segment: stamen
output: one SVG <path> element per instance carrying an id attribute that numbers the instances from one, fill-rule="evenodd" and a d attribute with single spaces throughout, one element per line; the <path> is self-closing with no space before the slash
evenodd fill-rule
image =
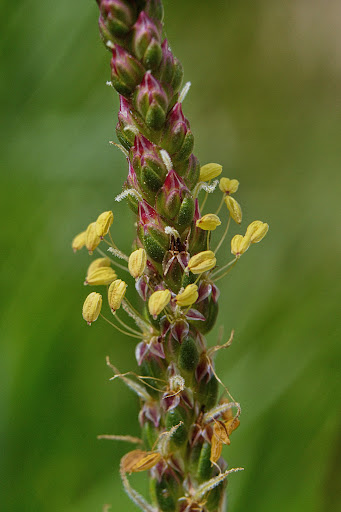
<path id="1" fill-rule="evenodd" d="M 143 444 L 143 441 L 140 439 L 139 438 L 127 435 L 128 436 L 122 435 L 99 435 L 98 434 L 97 439 L 101 440 L 102 439 L 108 440 L 123 441 L 129 442 L 135 444 Z"/>
<path id="2" fill-rule="evenodd" d="M 139 384 L 131 379 L 130 379 L 123 374 L 120 374 L 119 370 L 110 362 L 109 356 L 106 357 L 106 362 L 107 366 L 111 368 L 115 375 L 114 379 L 115 378 L 119 378 L 132 390 L 141 398 L 147 402 L 151 400 L 151 397 L 144 387 L 140 386 L 140 384 Z"/>

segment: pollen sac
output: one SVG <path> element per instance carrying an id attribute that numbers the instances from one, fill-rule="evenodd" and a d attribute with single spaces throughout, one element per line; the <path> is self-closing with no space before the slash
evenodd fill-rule
<path id="1" fill-rule="evenodd" d="M 225 194 L 229 195 L 236 192 L 238 190 L 239 184 L 238 180 L 234 179 L 230 179 L 224 177 L 220 179 L 219 187 L 221 191 Z"/>
<path id="2" fill-rule="evenodd" d="M 231 253 L 235 255 L 238 258 L 247 251 L 250 245 L 250 238 L 245 236 L 240 235 L 236 235 L 232 238 L 231 243 Z"/>
<path id="3" fill-rule="evenodd" d="M 214 214 L 207 214 L 202 217 L 196 221 L 196 226 L 204 230 L 208 231 L 212 231 L 216 229 L 217 227 L 221 225 L 221 222 L 218 216 Z"/>
<path id="4" fill-rule="evenodd" d="M 247 228 L 245 237 L 250 239 L 250 243 L 257 243 L 261 241 L 265 236 L 268 232 L 269 226 L 268 224 L 261 221 L 254 221 Z"/>
<path id="5" fill-rule="evenodd" d="M 100 26 L 105 32 L 101 35 L 103 36 L 111 34 L 110 40 L 114 40 L 116 36 L 119 38 L 125 36 L 133 24 L 136 18 L 136 8 L 133 2 L 122 0 L 96 0 L 99 5 L 101 18 L 100 19 Z"/>
<path id="6" fill-rule="evenodd" d="M 145 269 L 147 261 L 147 256 L 145 251 L 143 248 L 139 248 L 132 253 L 129 258 L 128 264 L 128 268 L 130 273 L 135 279 L 140 277 L 143 273 Z"/>
<path id="7" fill-rule="evenodd" d="M 99 267 L 86 276 L 86 280 L 84 284 L 93 285 L 107 285 L 109 284 L 117 278 L 116 272 L 110 267 Z"/>
<path id="8" fill-rule="evenodd" d="M 148 304 L 148 308 L 150 313 L 155 320 L 157 317 L 168 304 L 170 302 L 171 296 L 171 292 L 168 290 L 161 290 L 155 292 L 150 296 Z"/>
<path id="9" fill-rule="evenodd" d="M 194 213 L 194 201 L 192 196 L 182 179 L 177 174 L 174 170 L 170 170 L 162 187 L 156 197 L 156 203 L 157 209 L 163 217 L 172 220 L 177 227 L 181 230 L 190 225 L 192 221 Z"/>
<path id="10" fill-rule="evenodd" d="M 91 292 L 87 297 L 83 305 L 82 315 L 84 319 L 90 326 L 92 322 L 96 321 L 100 313 L 102 305 L 102 295 L 96 292 Z"/>
<path id="11" fill-rule="evenodd" d="M 238 202 L 232 197 L 227 195 L 224 200 L 227 207 L 230 213 L 231 217 L 236 223 L 240 224 L 242 221 L 242 213 L 241 208 Z"/>
<path id="12" fill-rule="evenodd" d="M 188 159 L 192 151 L 194 143 L 194 138 L 188 121 L 183 115 L 181 103 L 176 103 L 169 113 L 167 117 L 162 143 L 165 150 L 171 155 L 173 160 L 177 162 Z"/>
<path id="13" fill-rule="evenodd" d="M 86 245 L 86 231 L 84 231 L 75 236 L 72 242 L 72 248 L 74 252 L 76 252 L 81 249 Z"/>
<path id="14" fill-rule="evenodd" d="M 108 232 L 112 224 L 114 219 L 113 212 L 111 211 L 106 211 L 99 215 L 96 221 L 96 229 L 97 235 L 101 238 L 103 238 Z"/>
<path id="15" fill-rule="evenodd" d="M 190 284 L 180 293 L 176 296 L 175 300 L 178 306 L 184 307 L 185 306 L 189 306 L 193 304 L 197 301 L 199 295 L 198 292 L 198 286 L 194 284 Z"/>
<path id="16" fill-rule="evenodd" d="M 101 241 L 100 237 L 97 235 L 96 222 L 90 223 L 86 231 L 86 241 L 85 243 L 86 247 L 90 254 L 92 254 L 95 249 L 97 248 Z"/>
<path id="17" fill-rule="evenodd" d="M 126 97 L 130 95 L 141 81 L 143 77 L 145 70 L 138 60 L 137 60 L 124 49 L 116 44 L 112 50 L 111 69 L 111 77 L 112 83 L 118 93 Z"/>
<path id="18" fill-rule="evenodd" d="M 222 166 L 220 164 L 214 163 L 208 163 L 210 164 L 206 164 L 200 168 L 200 172 L 199 181 L 203 181 L 206 182 L 211 180 L 217 177 L 221 174 L 222 170 Z"/>
<path id="19" fill-rule="evenodd" d="M 137 57 L 144 65 L 148 69 L 156 69 L 159 65 L 162 59 L 161 40 L 161 34 L 162 30 L 160 22 L 156 20 L 153 20 L 142 10 L 134 26 L 132 43 L 134 52 Z"/>
<path id="20" fill-rule="evenodd" d="M 174 56 L 169 46 L 167 39 L 165 39 L 161 45 L 162 55 L 161 62 L 159 67 L 156 71 L 155 74 L 158 79 L 162 84 L 166 84 L 170 86 L 174 95 L 178 91 L 181 85 L 183 77 L 183 69 L 181 63 Z"/>
<path id="21" fill-rule="evenodd" d="M 109 258 L 105 257 L 101 258 L 98 258 L 93 261 L 89 266 L 87 272 L 87 277 L 99 268 L 108 267 L 110 267 L 111 262 Z"/>
<path id="22" fill-rule="evenodd" d="M 152 76 L 151 71 L 147 71 L 144 76 L 141 84 L 137 87 L 135 97 L 135 104 L 138 111 L 148 126 L 152 130 L 157 130 L 161 129 L 165 122 L 168 105 L 168 98 L 160 83 Z"/>
<path id="23" fill-rule="evenodd" d="M 121 460 L 121 466 L 124 471 L 130 474 L 135 472 L 139 472 L 151 469 L 154 466 L 161 460 L 161 454 L 158 452 L 147 452 L 140 450 L 135 450 L 125 455 Z"/>
<path id="24" fill-rule="evenodd" d="M 152 204 L 154 204 L 156 194 L 163 184 L 165 180 L 168 171 L 160 155 L 160 153 L 157 147 L 142 135 L 137 135 L 134 142 L 134 146 L 131 148 L 130 155 L 131 164 L 133 168 L 140 189 L 147 200 Z"/>
<path id="25" fill-rule="evenodd" d="M 216 263 L 216 259 L 213 251 L 207 250 L 209 251 L 203 251 L 199 253 L 194 256 L 189 260 L 187 268 L 194 274 L 200 274 L 209 270 L 215 267 Z"/>
<path id="26" fill-rule="evenodd" d="M 121 304 L 126 292 L 127 284 L 123 281 L 121 279 L 117 279 L 111 283 L 109 287 L 108 294 L 108 302 L 111 309 L 113 313 L 120 308 Z"/>

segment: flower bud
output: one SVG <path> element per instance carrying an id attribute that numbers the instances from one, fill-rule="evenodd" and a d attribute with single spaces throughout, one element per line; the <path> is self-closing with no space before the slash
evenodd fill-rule
<path id="1" fill-rule="evenodd" d="M 134 91 L 136 87 L 141 81 L 144 74 L 144 69 L 138 60 L 137 60 L 124 49 L 116 44 L 112 51 L 111 70 L 111 75 L 112 83 L 118 93 L 124 96 L 129 96 Z"/>
<path id="2" fill-rule="evenodd" d="M 128 268 L 130 273 L 135 279 L 140 277 L 143 273 L 145 269 L 147 261 L 147 256 L 145 250 L 142 248 L 140 248 L 131 253 L 128 263 Z"/>
<path id="3" fill-rule="evenodd" d="M 90 254 L 95 250 L 101 241 L 101 240 L 97 234 L 96 226 L 96 222 L 90 223 L 86 231 L 86 241 L 85 243 L 86 247 Z"/>
<path id="4" fill-rule="evenodd" d="M 174 161 L 179 161 L 188 159 L 192 151 L 194 143 L 194 139 L 188 120 L 183 116 L 181 103 L 176 103 L 168 115 L 166 122 L 162 143 L 164 148 L 169 154 L 173 156 Z"/>
<path id="5" fill-rule="evenodd" d="M 88 276 L 93 273 L 93 272 L 99 268 L 105 268 L 110 267 L 111 262 L 109 258 L 105 257 L 101 258 L 98 258 L 93 261 L 89 266 L 87 272 L 87 276 Z"/>
<path id="6" fill-rule="evenodd" d="M 118 122 L 116 128 L 116 133 L 119 140 L 122 145 L 128 150 L 134 143 L 135 138 L 137 130 L 136 122 L 132 114 L 132 107 L 129 101 L 123 96 L 119 96 L 120 100 L 120 108 L 118 114 Z"/>
<path id="7" fill-rule="evenodd" d="M 149 311 L 155 320 L 156 319 L 163 309 L 167 306 L 170 301 L 171 297 L 171 292 L 168 290 L 162 290 L 154 292 L 151 296 L 150 296 L 148 304 Z"/>
<path id="8" fill-rule="evenodd" d="M 108 31 L 112 36 L 121 37 L 125 35 L 130 29 L 134 22 L 136 15 L 134 5 L 133 3 L 125 0 L 101 0 L 98 2 L 101 15 L 102 21 Z"/>
<path id="9" fill-rule="evenodd" d="M 240 235 L 236 235 L 232 238 L 231 243 L 231 253 L 235 255 L 238 258 L 247 251 L 250 245 L 250 240 L 248 237 Z"/>
<path id="10" fill-rule="evenodd" d="M 110 267 L 99 267 L 89 274 L 87 276 L 84 284 L 87 285 L 107 285 L 109 284 L 117 278 L 117 275 L 115 271 Z"/>
<path id="11" fill-rule="evenodd" d="M 229 178 L 224 177 L 220 179 L 219 187 L 222 192 L 228 195 L 234 193 L 238 190 L 239 184 L 238 180 L 234 179 L 230 180 Z"/>
<path id="12" fill-rule="evenodd" d="M 158 81 L 153 76 L 149 70 L 145 74 L 141 83 L 136 89 L 135 102 L 136 107 L 149 128 L 152 130 L 159 130 L 164 125 L 166 117 L 168 105 L 168 97 Z"/>
<path id="13" fill-rule="evenodd" d="M 262 221 L 253 221 L 248 227 L 246 231 L 245 237 L 250 239 L 250 243 L 257 243 L 261 241 L 265 236 L 268 232 L 269 226 L 267 223 L 263 223 Z"/>
<path id="14" fill-rule="evenodd" d="M 178 359 L 178 364 L 180 369 L 184 371 L 190 372 L 194 371 L 199 362 L 199 353 L 195 341 L 190 337 L 186 337 L 183 341 L 180 347 Z"/>
<path id="15" fill-rule="evenodd" d="M 163 17 L 163 9 L 162 2 L 159 0 L 146 0 L 146 4 L 144 8 L 144 10 L 149 17 L 162 21 Z"/>
<path id="16" fill-rule="evenodd" d="M 189 260 L 187 268 L 194 274 L 200 274 L 207 271 L 212 269 L 216 264 L 216 259 L 213 251 L 208 250 L 199 253 L 194 256 Z"/>
<path id="17" fill-rule="evenodd" d="M 231 217 L 236 223 L 240 224 L 242 221 L 242 213 L 241 208 L 238 202 L 232 197 L 227 195 L 224 200 L 227 207 L 230 213 Z"/>
<path id="18" fill-rule="evenodd" d="M 154 205 L 155 199 L 155 195 L 162 186 L 167 174 L 167 169 L 160 155 L 159 149 L 147 139 L 140 134 L 135 137 L 134 146 L 131 148 L 130 155 L 131 162 L 135 172 L 140 187 L 149 203 Z"/>
<path id="19" fill-rule="evenodd" d="M 166 38 L 161 45 L 162 55 L 161 63 L 159 67 L 155 73 L 156 77 L 160 80 L 162 84 L 166 84 L 170 86 L 174 95 L 179 90 L 183 77 L 183 69 L 181 63 L 176 59 L 172 53 Z"/>
<path id="20" fill-rule="evenodd" d="M 99 215 L 96 222 L 96 229 L 97 235 L 101 238 L 102 238 L 108 233 L 109 229 L 112 224 L 114 219 L 113 212 L 111 211 L 106 211 Z"/>
<path id="21" fill-rule="evenodd" d="M 138 235 L 141 242 L 150 258 L 159 263 L 162 263 L 165 254 L 169 244 L 169 238 L 165 233 L 165 225 L 156 211 L 145 201 L 139 202 L 138 211 L 139 218 L 138 231 Z"/>
<path id="22" fill-rule="evenodd" d="M 161 189 L 159 191 L 156 197 L 156 206 L 159 213 L 164 217 L 168 219 L 173 220 L 176 225 L 182 227 L 188 227 L 192 221 L 194 213 L 194 201 L 188 189 L 183 181 L 174 170 L 170 170 Z"/>
<path id="23" fill-rule="evenodd" d="M 72 248 L 74 252 L 75 252 L 81 249 L 85 246 L 86 242 L 86 231 L 84 231 L 75 236 L 72 242 Z"/>
<path id="24" fill-rule="evenodd" d="M 214 214 L 207 214 L 202 217 L 196 221 L 196 226 L 204 230 L 208 231 L 212 231 L 216 229 L 217 227 L 221 225 L 221 222 L 218 216 Z"/>
<path id="25" fill-rule="evenodd" d="M 87 297 L 83 305 L 82 315 L 84 319 L 90 326 L 92 322 L 96 321 L 100 313 L 102 304 L 102 295 L 96 292 L 91 292 Z"/>
<path id="26" fill-rule="evenodd" d="M 206 164 L 200 168 L 200 174 L 199 181 L 203 181 L 206 182 L 211 180 L 215 178 L 221 174 L 222 170 L 222 166 L 220 164 L 212 163 L 208 163 L 210 164 Z"/>
<path id="27" fill-rule="evenodd" d="M 180 293 L 175 298 L 177 305 L 182 307 L 185 306 L 189 306 L 193 304 L 197 301 L 198 297 L 198 286 L 194 284 L 190 284 Z"/>
<path id="28" fill-rule="evenodd" d="M 186 159 L 184 162 L 177 162 L 175 166 L 175 170 L 177 174 L 181 176 L 185 183 L 188 188 L 192 191 L 199 180 L 200 168 L 200 164 L 197 158 L 192 153 L 187 161 Z"/>
<path id="29" fill-rule="evenodd" d="M 161 25 L 157 20 L 153 20 L 142 10 L 134 26 L 132 43 L 134 52 L 138 59 L 143 62 L 146 68 L 151 69 L 156 69 L 159 65 L 162 59 L 161 40 L 161 35 L 162 29 Z"/>
<path id="30" fill-rule="evenodd" d="M 108 302 L 111 309 L 113 313 L 118 309 L 120 308 L 121 304 L 126 292 L 127 284 L 123 281 L 121 279 L 117 279 L 111 283 L 109 287 L 108 294 Z"/>

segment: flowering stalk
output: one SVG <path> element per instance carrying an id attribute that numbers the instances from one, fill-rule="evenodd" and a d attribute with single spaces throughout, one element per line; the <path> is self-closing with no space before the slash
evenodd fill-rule
<path id="1" fill-rule="evenodd" d="M 239 424 L 240 406 L 231 396 L 216 374 L 213 359 L 215 354 L 231 344 L 233 336 L 224 344 L 208 348 L 205 336 L 213 327 L 217 318 L 219 292 L 216 282 L 228 273 L 252 244 L 259 242 L 266 234 L 268 225 L 258 220 L 249 225 L 244 235 L 235 235 L 231 241 L 232 260 L 217 264 L 217 252 L 224 245 L 231 219 L 239 225 L 242 221 L 242 210 L 235 197 L 239 184 L 237 180 L 222 177 L 219 183 L 220 205 L 215 213 L 201 214 L 207 195 L 215 189 L 222 171 L 222 165 L 212 163 L 201 166 L 192 152 L 194 140 L 190 125 L 183 113 L 182 103 L 189 88 L 189 83 L 180 91 L 183 73 L 181 64 L 174 56 L 163 34 L 163 8 L 160 0 L 97 0 L 100 12 L 99 25 L 102 38 L 111 55 L 111 84 L 120 95 L 117 135 L 128 163 L 128 176 L 118 200 L 126 198 L 137 219 L 137 233 L 133 252 L 128 256 L 122 253 L 113 241 L 109 229 L 114 220 L 112 211 L 104 212 L 72 241 L 75 252 L 85 246 L 91 255 L 96 250 L 102 255 L 90 264 L 85 281 L 86 285 L 108 286 L 108 302 L 113 316 L 110 320 L 101 314 L 102 294 L 91 292 L 83 305 L 83 317 L 89 325 L 101 316 L 117 330 L 136 340 L 136 357 L 139 370 L 137 374 L 130 372 L 123 374 L 107 360 L 114 373 L 113 379 L 119 378 L 138 395 L 141 407 L 138 418 L 142 429 L 141 439 L 118 435 L 103 437 L 137 443 L 141 447 L 127 453 L 121 461 L 121 475 L 124 486 L 131 499 L 143 510 L 168 512 L 223 511 L 227 475 L 242 468 L 229 469 L 221 455 L 223 445 L 230 445 L 230 436 Z M 131 487 L 127 474 L 148 470 L 150 477 L 150 496 L 148 500 Z M 141 308 L 137 311 L 125 297 L 127 285 L 124 272 L 129 272 L 140 298 Z M 212 247 L 212 231 L 222 229 L 220 241 Z M 124 319 L 124 313 L 134 320 L 136 327 L 132 328 Z M 223 396 L 218 400 L 219 384 L 223 387 Z M 206 192 L 200 207 L 199 198 L 202 191 Z M 108 245 L 109 254 L 100 247 Z"/>

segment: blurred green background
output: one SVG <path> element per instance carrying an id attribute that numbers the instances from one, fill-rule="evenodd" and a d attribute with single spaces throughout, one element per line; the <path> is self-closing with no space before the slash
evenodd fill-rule
<path id="1" fill-rule="evenodd" d="M 219 327 L 224 322 L 226 339 L 232 327 L 236 330 L 234 345 L 217 359 L 218 373 L 242 405 L 242 422 L 225 453 L 231 467 L 244 466 L 245 472 L 231 476 L 228 489 L 231 512 L 320 512 L 341 510 L 341 394 L 339 326 L 340 286 L 340 232 L 336 217 L 339 204 L 340 162 L 341 10 L 339 0 L 239 1 L 165 0 L 167 34 L 174 52 L 184 63 L 185 77 L 193 85 L 183 107 L 196 137 L 195 152 L 203 164 L 214 160 L 223 164 L 224 174 L 241 182 L 238 197 L 244 209 L 244 226 L 256 218 L 269 222 L 271 231 L 261 244 L 252 248 L 221 286 Z M 81 306 L 88 291 L 82 284 L 89 258 L 84 252 L 73 255 L 69 241 L 102 211 L 114 208 L 116 219 L 113 230 L 117 244 L 128 252 L 133 236 L 133 219 L 126 206 L 113 201 L 128 173 L 123 156 L 107 143 L 114 138 L 118 99 L 104 83 L 110 78 L 109 55 L 102 46 L 97 29 L 97 7 L 94 0 L 19 0 L 0 2 L 1 108 L 1 207 L 2 211 L 1 292 L 0 507 L 3 512 L 100 512 L 104 503 L 113 503 L 113 510 L 136 510 L 122 490 L 118 474 L 119 459 L 131 446 L 96 440 L 97 433 L 138 433 L 136 398 L 118 382 L 108 382 L 111 375 L 104 362 L 107 354 L 123 372 L 134 368 L 134 341 L 123 339 L 101 320 L 88 328 L 81 316 Z M 209 344 L 216 342 L 218 327 L 209 337 Z"/>

